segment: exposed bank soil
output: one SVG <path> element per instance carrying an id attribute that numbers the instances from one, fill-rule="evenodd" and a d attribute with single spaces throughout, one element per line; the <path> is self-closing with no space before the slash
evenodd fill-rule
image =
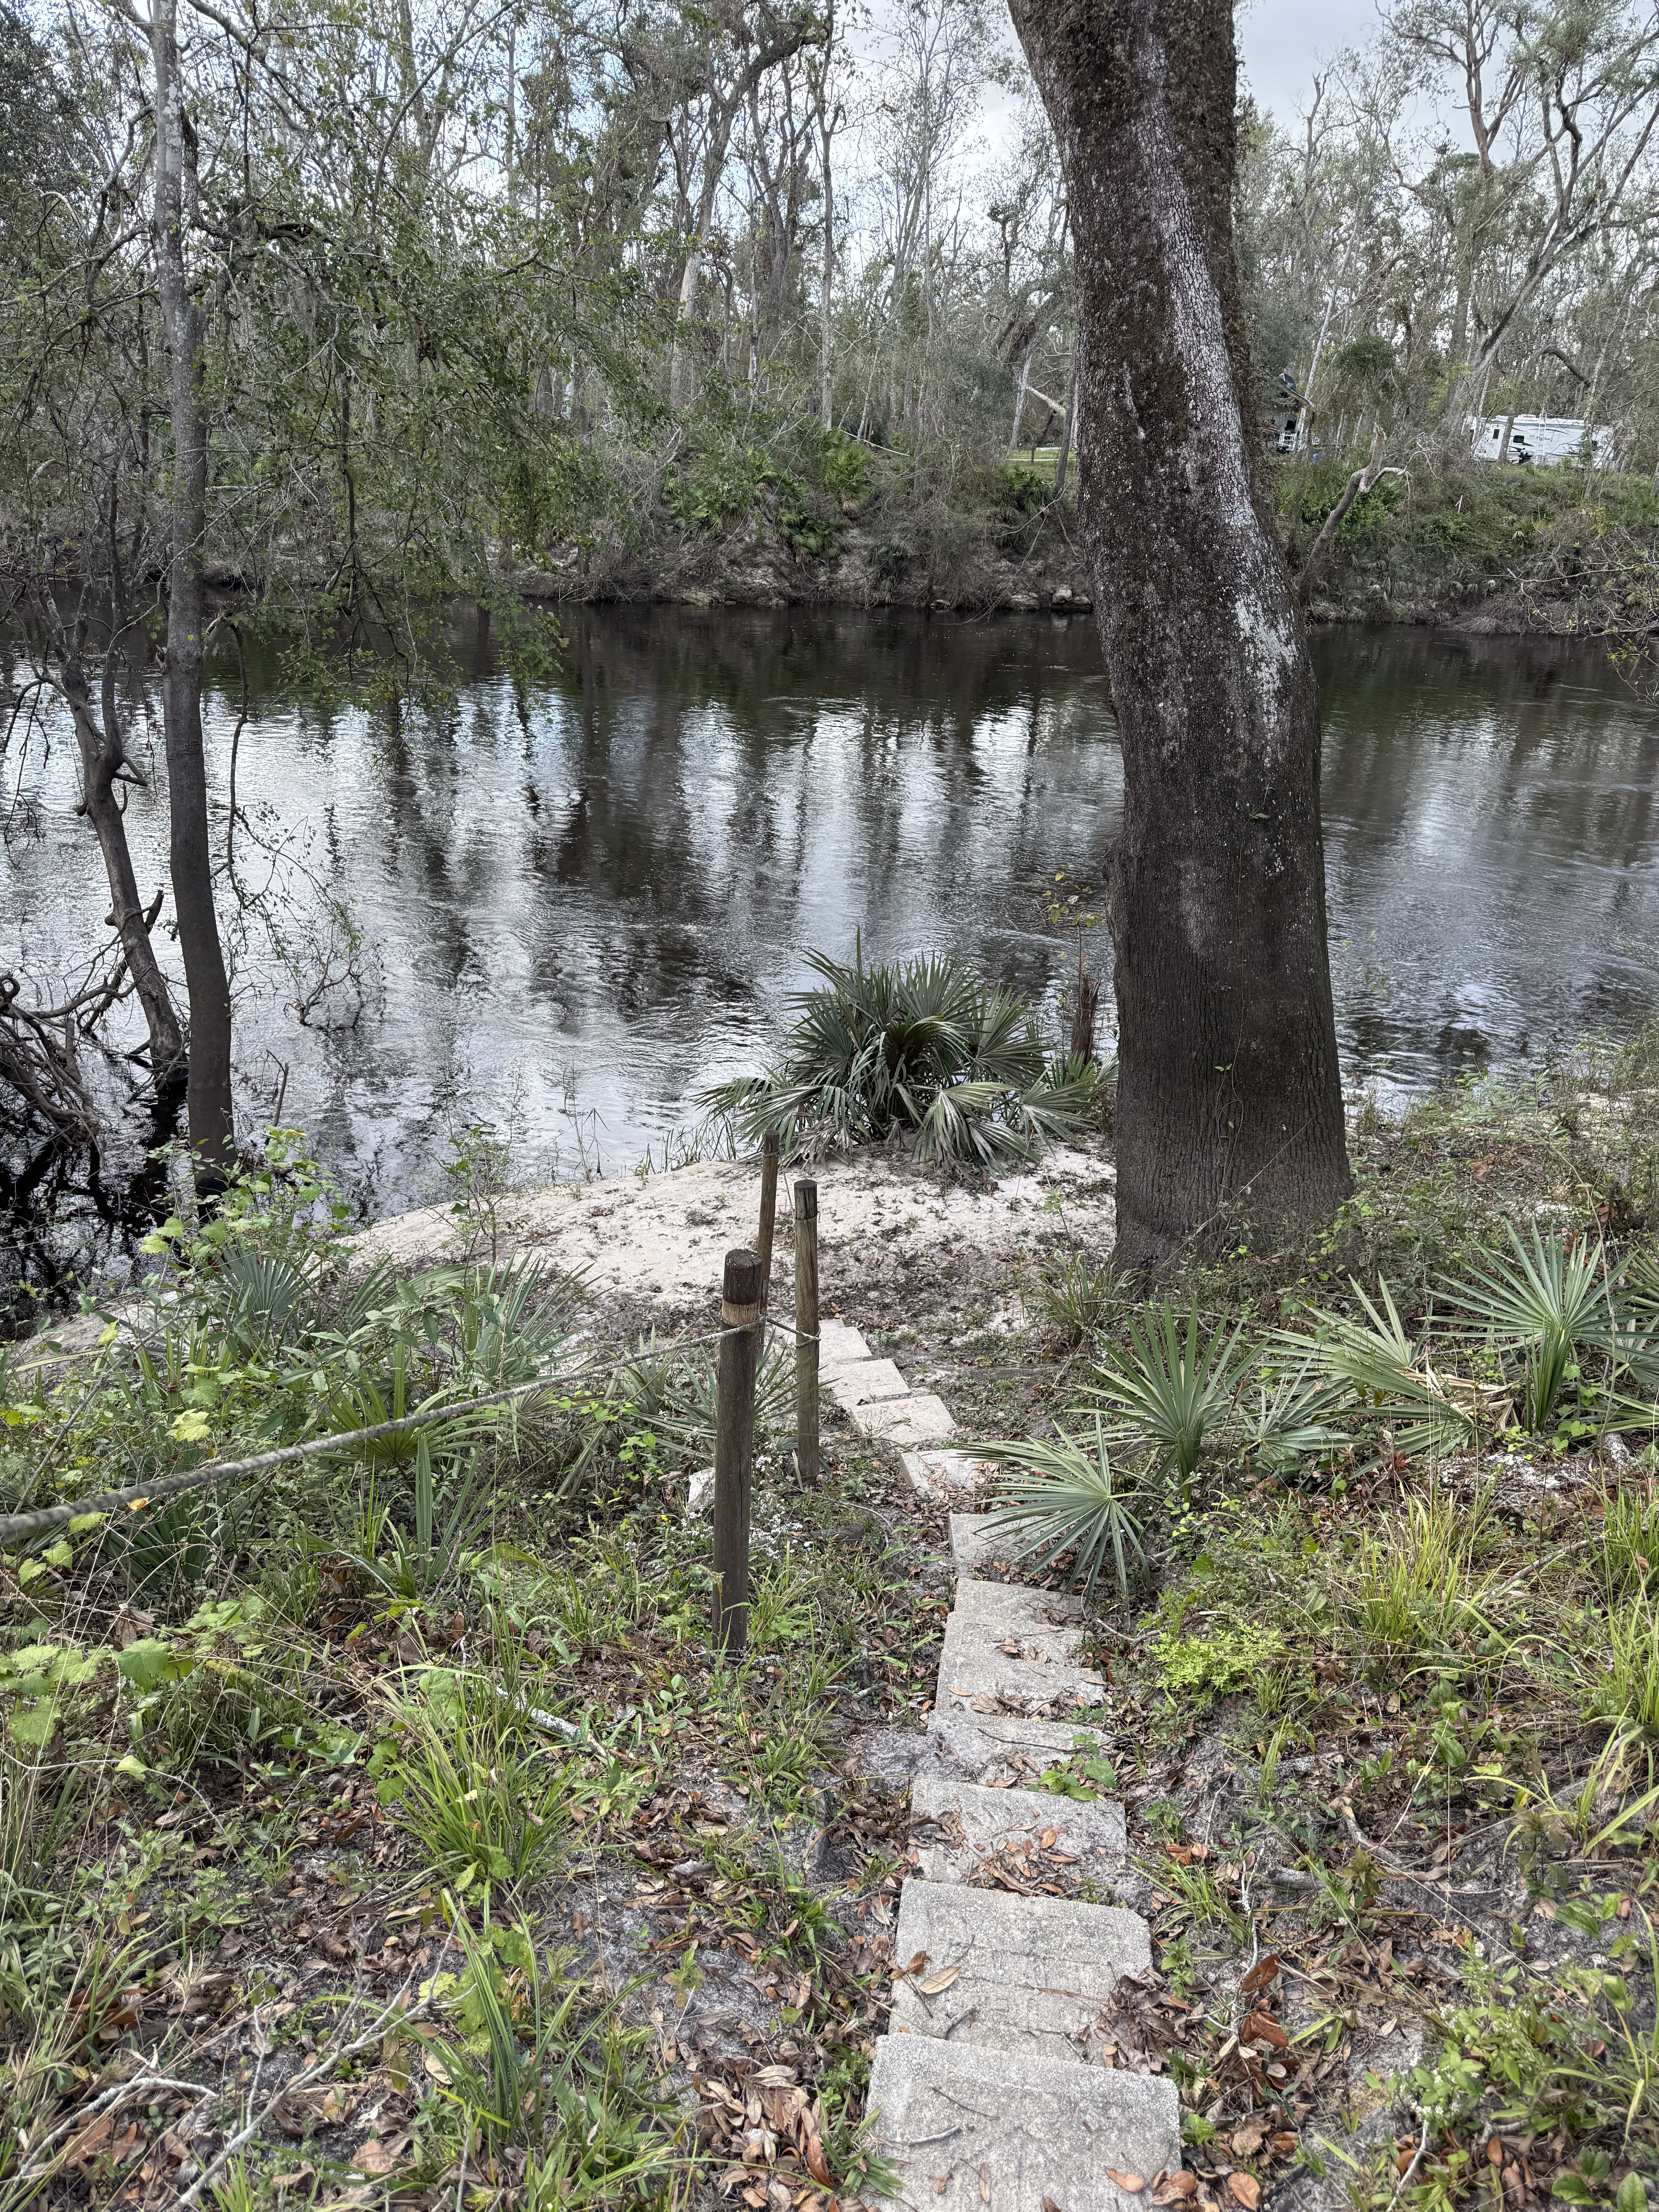
<path id="1" fill-rule="evenodd" d="M 963 1426 L 972 1428 L 981 1397 L 1035 1381 L 1030 1358 L 1010 1351 L 1009 1336 L 1024 1325 L 1022 1287 L 1046 1266 L 1076 1252 L 1097 1257 L 1111 1248 L 1115 1176 L 1103 1141 L 1054 1151 L 1029 1170 L 978 1185 L 948 1180 L 897 1155 L 866 1150 L 811 1170 L 817 1185 L 821 1308 L 862 1329 L 874 1348 L 897 1357 L 911 1387 L 938 1391 Z M 663 1173 L 514 1193 L 501 1203 L 496 1230 L 496 1256 L 526 1254 L 578 1278 L 598 1304 L 601 1334 L 639 1327 L 694 1328 L 716 1316 L 725 1254 L 757 1242 L 759 1178 L 755 1163 L 700 1163 Z M 434 1207 L 379 1223 L 363 1234 L 359 1248 L 365 1259 L 425 1265 L 477 1254 L 479 1239 L 448 1208 Z M 787 1170 L 780 1181 L 772 1295 L 775 1310 L 793 1312 L 792 1183 L 798 1170 Z"/>
<path id="2" fill-rule="evenodd" d="M 827 605 L 992 612 L 1089 612 L 1093 601 L 1086 567 L 1077 550 L 1062 538 L 1027 554 L 1010 553 L 982 526 L 948 532 L 941 544 L 922 543 L 913 550 L 877 529 L 851 529 L 827 558 L 798 555 L 755 526 L 718 536 L 665 538 L 648 549 L 614 547 L 595 556 L 584 569 L 564 575 L 526 571 L 514 580 L 532 599 L 675 602 L 696 606 Z"/>

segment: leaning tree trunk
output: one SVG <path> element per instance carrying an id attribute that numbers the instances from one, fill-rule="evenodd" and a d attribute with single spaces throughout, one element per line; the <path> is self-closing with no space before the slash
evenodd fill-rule
<path id="1" fill-rule="evenodd" d="M 225 1170 L 234 1159 L 229 990 L 215 908 L 201 713 L 204 617 L 204 572 L 208 453 L 202 386 L 202 317 L 187 281 L 185 234 L 196 199 L 195 135 L 185 108 L 176 33 L 176 0 L 155 0 L 149 21 L 156 94 L 153 232 L 162 325 L 170 361 L 172 457 L 167 641 L 162 697 L 171 827 L 171 874 L 189 1007 L 188 1132 L 191 1150 L 210 1170 Z"/>
<path id="2" fill-rule="evenodd" d="M 149 1030 L 151 1073 L 158 1097 L 167 1091 L 185 1057 L 184 1038 L 173 1001 L 150 940 L 155 913 L 146 914 L 139 893 L 115 784 L 123 772 L 134 773 L 126 757 L 114 708 L 112 674 L 106 678 L 102 718 L 94 710 L 79 655 L 67 653 L 61 662 L 61 684 L 73 718 L 82 770 L 82 805 L 100 843 L 111 891 L 111 915 Z"/>
<path id="3" fill-rule="evenodd" d="M 1231 233 L 1237 73 L 1231 0 L 1011 0 L 1012 14 L 1057 137 L 1067 178 L 1078 283 L 1079 506 L 1124 760 L 1125 813 L 1108 884 L 1120 1034 L 1117 1140 L 1118 1246 L 1127 1263 L 1148 1266 L 1214 1243 L 1240 1213 L 1272 1233 L 1327 1215 L 1350 1188 L 1328 965 L 1320 806 L 1318 701 L 1302 621 L 1273 521 L 1251 389 Z"/>

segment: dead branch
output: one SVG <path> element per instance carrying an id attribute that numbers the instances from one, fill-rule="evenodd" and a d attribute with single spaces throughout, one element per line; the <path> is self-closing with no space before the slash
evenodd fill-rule
<path id="1" fill-rule="evenodd" d="M 1325 520 L 1309 550 L 1297 580 L 1297 591 L 1305 603 L 1312 584 L 1323 566 L 1337 530 L 1358 499 L 1368 494 L 1383 476 L 1406 476 L 1404 469 L 1383 466 L 1382 458 L 1386 447 L 1386 436 L 1380 425 L 1375 429 L 1368 462 L 1351 475 L 1341 497 Z"/>

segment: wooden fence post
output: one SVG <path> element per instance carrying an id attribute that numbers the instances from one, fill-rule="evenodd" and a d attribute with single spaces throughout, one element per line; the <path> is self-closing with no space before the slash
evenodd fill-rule
<path id="1" fill-rule="evenodd" d="M 749 1599 L 749 1558 L 755 1385 L 761 1334 L 760 1263 L 755 1253 L 741 1249 L 726 1253 L 724 1269 L 721 1317 L 723 1332 L 718 1347 L 714 1515 L 714 1634 L 720 1648 L 739 1653 L 746 1647 Z"/>
<path id="2" fill-rule="evenodd" d="M 760 1271 L 760 1303 L 763 1314 L 769 1303 L 769 1291 L 774 1249 L 776 1200 L 780 1162 L 780 1139 L 775 1131 L 767 1133 L 763 1139 L 761 1196 L 757 1251 Z"/>
<path id="3" fill-rule="evenodd" d="M 794 1259 L 797 1398 L 797 1455 L 799 1477 L 804 1486 L 815 1487 L 820 1478 L 819 1389 L 819 1299 L 816 1181 L 802 1178 L 794 1183 L 795 1243 Z"/>

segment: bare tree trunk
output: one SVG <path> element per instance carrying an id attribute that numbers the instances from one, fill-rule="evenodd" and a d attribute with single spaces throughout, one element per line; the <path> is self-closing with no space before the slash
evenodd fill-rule
<path id="1" fill-rule="evenodd" d="M 1079 287 L 1079 451 L 1081 534 L 1091 561 L 1126 772 L 1123 828 L 1112 857 L 1108 896 L 1121 1040 L 1117 1171 L 1119 1251 L 1133 1266 L 1216 1244 L 1231 1210 L 1277 1232 L 1327 1216 L 1350 1188 L 1328 964 L 1320 812 L 1318 697 L 1296 598 L 1277 541 L 1252 420 L 1239 397 L 1250 387 L 1231 233 L 1236 88 L 1233 21 L 1227 0 L 1012 0 L 1013 17 L 1056 134 L 1069 187 Z"/>
<path id="2" fill-rule="evenodd" d="M 214 902 L 201 708 L 204 632 L 204 563 L 208 455 L 202 389 L 202 319 L 188 284 L 185 234 L 196 199 L 196 133 L 185 110 L 176 33 L 176 0 L 155 0 L 149 17 L 156 118 L 153 228 L 162 326 L 170 358 L 170 404 L 173 441 L 167 637 L 162 696 L 171 829 L 171 876 L 189 1006 L 188 1135 L 193 1152 L 212 1170 L 224 1170 L 234 1160 L 229 991 Z"/>
<path id="3" fill-rule="evenodd" d="M 159 968 L 149 933 L 155 917 L 143 908 L 115 786 L 122 772 L 139 781 L 127 759 L 114 709 L 113 666 L 106 670 L 101 719 L 94 713 L 82 664 L 76 653 L 69 651 L 60 659 L 60 684 L 73 719 L 82 765 L 83 807 L 100 843 L 111 893 L 111 922 L 117 930 L 149 1030 L 151 1070 L 158 1094 L 164 1091 L 184 1060 L 183 1030 L 167 983 Z"/>
<path id="4" fill-rule="evenodd" d="M 819 122 L 823 223 L 823 242 L 819 301 L 820 343 L 821 424 L 826 432 L 833 427 L 832 300 L 835 258 L 835 210 L 831 154 L 833 127 L 827 108 L 829 53 L 823 64 L 826 82 L 819 94 Z"/>
<path id="5" fill-rule="evenodd" d="M 1063 499 L 1066 489 L 1070 456 L 1074 435 L 1079 355 L 1081 332 L 1074 334 L 1073 350 L 1068 363 L 1061 441 L 1056 465 L 1055 492 L 1056 499 Z"/>
<path id="6" fill-rule="evenodd" d="M 1030 379 L 1031 349 L 1028 348 L 1022 362 L 1010 439 L 1010 452 L 1017 450 L 1019 441 L 1019 428 L 1024 411 Z"/>

